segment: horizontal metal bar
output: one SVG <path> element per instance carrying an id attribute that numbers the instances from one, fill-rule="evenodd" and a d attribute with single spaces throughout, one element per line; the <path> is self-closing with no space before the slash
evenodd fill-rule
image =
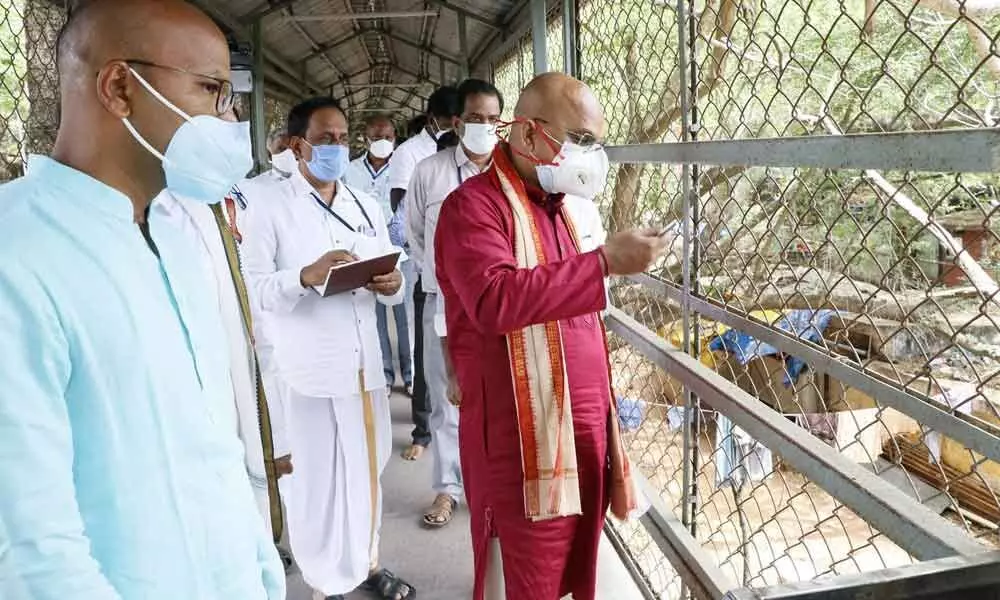
<path id="1" fill-rule="evenodd" d="M 959 442 L 989 459 L 1000 462 L 1000 427 L 972 416 L 953 411 L 945 404 L 900 388 L 880 375 L 862 370 L 840 358 L 826 353 L 818 348 L 790 335 L 736 313 L 730 309 L 697 297 L 692 297 L 690 301 L 693 310 L 711 319 L 744 332 L 806 362 L 812 370 L 829 375 L 843 384 L 856 389 L 883 404 L 907 414 L 921 424 Z M 646 275 L 639 275 L 628 279 L 681 304 L 682 290 Z"/>
<path id="2" fill-rule="evenodd" d="M 638 163 L 694 164 L 730 166 L 803 167 L 829 169 L 860 169 L 961 172 L 991 172 L 1000 169 L 1000 128 L 934 131 L 789 137 L 626 145 L 606 147 L 611 162 Z"/>
<path id="3" fill-rule="evenodd" d="M 690 532 L 665 504 L 659 494 L 640 473 L 632 472 L 637 479 L 641 490 L 650 502 L 650 508 L 640 520 L 673 568 L 698 600 L 721 600 L 728 591 L 736 587 L 735 583 L 725 576 L 705 550 L 694 538 Z"/>
<path id="4" fill-rule="evenodd" d="M 651 588 L 646 576 L 641 572 L 637 563 L 631 554 L 620 534 L 606 521 L 603 529 L 605 536 L 626 569 L 642 595 L 643 600 L 659 600 Z"/>
<path id="5" fill-rule="evenodd" d="M 903 567 L 774 586 L 755 590 L 756 598 L 763 600 L 855 600 L 859 598 L 869 598 L 881 600 L 898 600 L 924 598 L 934 595 L 963 592 L 967 594 L 975 590 L 996 589 L 1000 584 L 1000 552 L 986 552 L 980 555 L 951 557 L 918 563 Z"/>
<path id="6" fill-rule="evenodd" d="M 791 464 L 795 468 L 909 553 L 922 560 L 981 553 L 986 549 L 957 527 L 947 522 L 925 506 L 915 502 L 900 490 L 842 455 L 835 449 L 810 434 L 694 358 L 682 352 L 617 308 L 610 308 L 609 326 L 646 357 L 677 379 L 693 393 Z"/>
<path id="7" fill-rule="evenodd" d="M 345 87 L 349 89 L 366 89 L 387 87 L 404 88 L 418 88 L 427 84 L 420 82 L 411 82 L 401 83 L 387 82 L 384 83 L 346 84 Z"/>
<path id="8" fill-rule="evenodd" d="M 437 11 L 398 11 L 394 12 L 360 12 L 317 15 L 291 15 L 283 17 L 286 21 L 309 22 L 346 21 L 397 18 L 419 18 L 437 16 Z"/>

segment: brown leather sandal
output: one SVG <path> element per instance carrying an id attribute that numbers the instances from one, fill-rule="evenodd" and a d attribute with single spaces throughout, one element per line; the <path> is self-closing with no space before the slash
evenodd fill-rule
<path id="1" fill-rule="evenodd" d="M 423 523 L 425 527 L 434 528 L 440 528 L 449 524 L 457 507 L 457 502 L 452 498 L 446 494 L 438 494 L 430 507 L 423 515 Z"/>

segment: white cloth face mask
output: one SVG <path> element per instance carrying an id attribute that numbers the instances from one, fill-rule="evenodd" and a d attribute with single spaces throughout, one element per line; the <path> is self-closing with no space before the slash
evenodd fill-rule
<path id="1" fill-rule="evenodd" d="M 462 142 L 469 151 L 477 155 L 486 155 L 492 152 L 498 141 L 495 125 L 478 123 L 465 123 Z"/>
<path id="2" fill-rule="evenodd" d="M 377 159 L 384 159 L 389 157 L 394 151 L 394 145 L 393 141 L 386 139 L 381 139 L 370 142 L 368 149 L 370 154 Z"/>

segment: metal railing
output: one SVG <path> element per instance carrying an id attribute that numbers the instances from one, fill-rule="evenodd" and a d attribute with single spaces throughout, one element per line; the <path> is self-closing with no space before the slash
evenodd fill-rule
<path id="1" fill-rule="evenodd" d="M 615 282 L 609 325 L 616 392 L 635 461 L 655 502 L 642 524 L 609 523 L 612 539 L 651 598 L 821 597 L 908 589 L 939 595 L 997 585 L 996 554 L 981 554 L 1000 544 L 1000 327 L 997 323 L 998 227 L 995 219 L 1000 132 L 995 129 L 1000 91 L 1000 6 L 982 2 L 893 0 L 816 3 L 805 0 L 624 0 L 616 2 L 576 1 L 576 72 L 594 91 L 606 109 L 613 172 L 601 204 L 610 230 L 674 223 L 671 251 L 649 274 Z M 529 67 L 545 42 L 537 36 L 510 43 L 491 65 L 496 80 L 510 93 L 531 78 Z M 549 13 L 549 27 L 561 21 L 558 11 Z"/>

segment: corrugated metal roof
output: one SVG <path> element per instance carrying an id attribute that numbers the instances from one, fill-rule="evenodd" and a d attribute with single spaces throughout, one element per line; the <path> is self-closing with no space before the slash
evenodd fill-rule
<path id="1" fill-rule="evenodd" d="M 461 56 L 460 21 L 464 19 L 470 56 L 498 37 L 497 33 L 508 26 L 512 16 L 525 6 L 525 0 L 195 0 L 236 38 L 245 43 L 250 42 L 251 26 L 259 17 L 262 23 L 267 87 L 273 94 L 291 99 L 319 92 L 333 94 L 360 118 L 369 110 L 400 111 L 405 117 L 423 111 L 426 98 L 437 86 L 459 80 L 466 59 Z M 428 12 L 426 16 L 398 18 L 360 18 L 366 13 Z M 322 15 L 334 18 L 318 20 Z"/>

